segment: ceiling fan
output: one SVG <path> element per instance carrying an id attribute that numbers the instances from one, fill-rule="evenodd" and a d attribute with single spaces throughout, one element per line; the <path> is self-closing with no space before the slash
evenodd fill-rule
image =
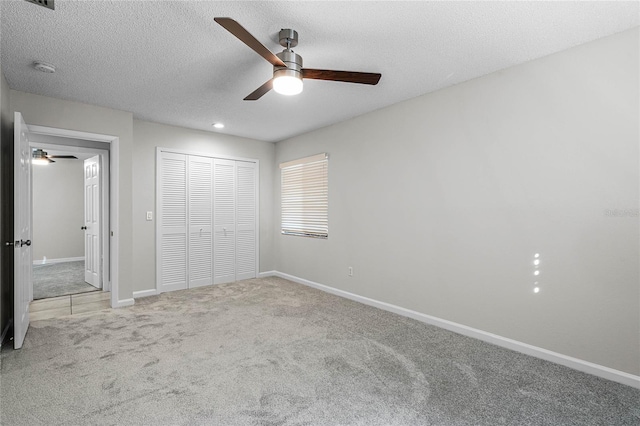
<path id="1" fill-rule="evenodd" d="M 290 49 L 298 45 L 298 33 L 291 29 L 282 29 L 279 33 L 279 43 L 285 48 L 282 52 L 274 54 L 270 51 L 235 20 L 225 17 L 215 17 L 215 21 L 273 65 L 273 77 L 245 98 L 243 100 L 257 100 L 272 89 L 281 94 L 288 95 L 296 95 L 302 91 L 303 79 L 310 79 L 336 81 L 361 84 L 376 85 L 382 76 L 378 73 L 371 73 L 303 68 L 302 57 Z"/>
<path id="2" fill-rule="evenodd" d="M 52 158 L 63 159 L 79 159 L 75 156 L 71 155 L 49 155 L 42 149 L 38 148 L 33 150 L 32 157 L 32 164 L 47 164 L 56 162 L 52 160 Z"/>

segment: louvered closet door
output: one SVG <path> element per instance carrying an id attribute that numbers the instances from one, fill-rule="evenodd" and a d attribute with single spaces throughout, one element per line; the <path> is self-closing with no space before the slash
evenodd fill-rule
<path id="1" fill-rule="evenodd" d="M 158 257 L 159 263 L 157 270 L 159 282 L 159 288 L 161 292 L 183 289 L 187 288 L 187 156 L 182 154 L 162 153 L 159 171 L 159 186 L 160 190 L 159 199 L 159 237 L 158 248 L 160 252 Z"/>
<path id="2" fill-rule="evenodd" d="M 236 280 L 248 279 L 256 277 L 256 200 L 257 196 L 256 185 L 256 164 L 242 161 L 236 163 L 237 188 L 236 197 L 236 230 L 237 234 L 236 239 Z"/>
<path id="3" fill-rule="evenodd" d="M 188 215 L 189 219 L 188 260 L 188 268 L 189 288 L 213 284 L 213 246 L 212 221 L 213 159 L 207 157 L 189 156 L 188 165 Z"/>
<path id="4" fill-rule="evenodd" d="M 217 284 L 235 281 L 235 272 L 236 252 L 235 248 L 236 210 L 235 194 L 236 190 L 236 162 L 231 160 L 214 159 L 214 231 L 214 283 Z"/>

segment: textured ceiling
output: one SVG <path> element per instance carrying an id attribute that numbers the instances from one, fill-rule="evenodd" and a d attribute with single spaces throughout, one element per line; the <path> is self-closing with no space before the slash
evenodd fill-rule
<path id="1" fill-rule="evenodd" d="M 227 126 L 220 132 L 268 141 L 277 141 L 427 93 L 639 25 L 639 2 L 333 2 L 77 1 L 55 0 L 55 12 L 22 0 L 0 1 L 1 23 L 1 67 L 12 89 L 134 112 L 135 118 L 210 131 L 212 122 L 222 122 Z M 295 51 L 304 58 L 304 67 L 383 73 L 378 86 L 305 80 L 303 94 L 290 98 L 271 92 L 253 103 L 241 100 L 271 77 L 272 66 L 212 20 L 217 16 L 233 17 L 273 52 L 281 51 L 276 35 L 281 28 L 297 29 L 301 39 Z M 34 59 L 52 63 L 58 68 L 55 74 L 40 73 L 32 68 Z"/>

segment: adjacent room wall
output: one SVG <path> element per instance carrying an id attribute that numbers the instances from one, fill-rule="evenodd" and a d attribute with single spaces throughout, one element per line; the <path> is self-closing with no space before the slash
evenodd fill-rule
<path id="1" fill-rule="evenodd" d="M 132 276 L 133 272 L 132 233 L 132 169 L 133 117 L 131 113 L 102 107 L 11 90 L 11 111 L 18 111 L 22 113 L 27 124 L 32 125 L 38 125 L 113 136 L 119 138 L 119 180 L 118 184 L 119 204 L 118 218 L 120 230 L 118 264 L 119 269 L 118 284 L 118 297 L 120 301 L 132 300 Z"/>
<path id="2" fill-rule="evenodd" d="M 232 136 L 142 121 L 134 120 L 133 132 L 135 140 L 133 154 L 134 158 L 133 187 L 134 200 L 133 209 L 134 273 L 134 291 L 154 290 L 156 286 L 155 267 L 155 222 L 156 214 L 155 185 L 156 147 L 172 148 L 195 153 L 248 158 L 259 160 L 260 173 L 259 177 L 260 181 L 259 199 L 260 207 L 260 271 L 271 271 L 274 265 L 273 248 L 273 187 L 275 156 L 275 145 L 270 143 Z M 146 221 L 146 211 L 153 211 L 154 221 Z"/>
<path id="3" fill-rule="evenodd" d="M 83 160 L 56 160 L 56 162 L 48 165 L 33 165 L 33 242 L 32 246 L 34 262 L 41 263 L 52 260 L 84 257 L 84 231 L 80 228 L 84 225 L 83 164 Z"/>
<path id="4" fill-rule="evenodd" d="M 0 241 L 13 241 L 13 189 L 12 180 L 13 169 L 12 165 L 13 159 L 13 131 L 10 104 L 9 87 L 0 66 L 0 202 Z M 7 329 L 13 316 L 13 250 L 9 247 L 3 247 L 0 257 L 0 347 L 4 345 L 3 339 L 8 337 Z"/>
<path id="5" fill-rule="evenodd" d="M 277 163 L 323 152 L 329 152 L 329 240 L 281 236 L 276 221 L 275 238 L 276 270 L 285 273 L 636 375 L 640 373 L 639 196 L 639 32 L 634 29 L 395 105 L 318 131 L 276 143 Z M 274 180 L 275 195 L 280 193 L 279 171 Z M 275 219 L 279 218 L 279 196 L 275 196 Z M 536 252 L 541 257 L 537 270 L 533 262 Z M 348 266 L 353 267 L 354 277 L 347 277 Z"/>

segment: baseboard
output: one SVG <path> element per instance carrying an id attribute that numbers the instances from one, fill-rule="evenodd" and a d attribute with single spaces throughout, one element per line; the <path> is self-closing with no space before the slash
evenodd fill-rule
<path id="1" fill-rule="evenodd" d="M 130 298 L 128 299 L 118 300 L 118 302 L 116 304 L 112 305 L 112 308 L 119 308 L 124 307 L 131 306 L 135 304 L 135 302 L 134 298 Z"/>
<path id="2" fill-rule="evenodd" d="M 277 272 L 278 271 L 272 270 L 271 271 L 267 271 L 258 273 L 258 278 L 263 278 L 271 276 L 276 276 Z"/>
<path id="3" fill-rule="evenodd" d="M 159 294 L 158 293 L 156 289 L 148 289 L 150 290 L 134 291 L 133 293 L 133 297 L 134 299 L 151 296 Z"/>
<path id="4" fill-rule="evenodd" d="M 525 354 L 562 365 L 576 370 L 636 388 L 640 389 L 640 376 L 631 374 L 562 354 L 491 333 L 446 320 L 421 313 L 384 302 L 379 301 L 331 287 L 298 277 L 277 271 L 270 271 L 258 275 L 261 277 L 276 276 L 330 293 L 342 297 L 407 317 L 457 333 Z"/>
<path id="5" fill-rule="evenodd" d="M 55 259 L 43 259 L 35 260 L 33 261 L 33 265 L 51 264 L 68 262 L 79 261 L 84 261 L 86 257 L 82 256 L 84 257 L 61 258 Z"/>

